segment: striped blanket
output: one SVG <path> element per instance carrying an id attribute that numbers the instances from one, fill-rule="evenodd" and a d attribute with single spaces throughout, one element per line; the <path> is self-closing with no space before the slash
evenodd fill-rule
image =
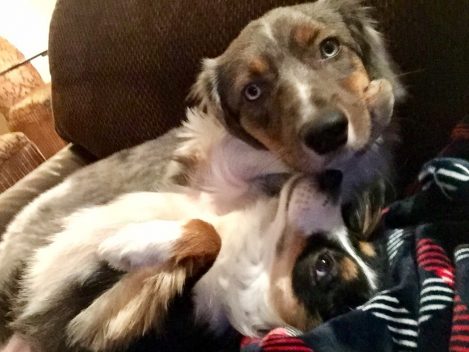
<path id="1" fill-rule="evenodd" d="M 385 236 L 388 261 L 388 269 L 384 279 L 388 288 L 375 296 L 365 304 L 352 312 L 336 318 L 303 335 L 286 329 L 276 329 L 261 340 L 243 340 L 241 352 L 280 351 L 322 352 L 354 351 L 365 352 L 397 351 L 408 352 L 420 351 L 429 352 L 451 351 L 456 352 L 469 351 L 469 121 L 462 123 L 455 128 L 450 145 L 437 157 L 424 165 L 419 176 L 419 187 L 412 196 L 391 206 L 383 219 L 387 230 Z"/>

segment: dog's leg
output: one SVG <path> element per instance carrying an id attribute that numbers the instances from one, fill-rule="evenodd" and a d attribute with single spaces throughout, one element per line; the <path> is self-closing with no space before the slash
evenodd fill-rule
<path id="1" fill-rule="evenodd" d="M 157 220 L 143 223 L 127 225 L 102 242 L 98 248 L 98 256 L 115 268 L 129 272 L 111 288 L 105 292 L 71 321 L 67 329 L 69 341 L 95 351 L 123 348 L 129 342 L 152 328 L 161 326 L 165 320 L 169 304 L 177 296 L 181 294 L 188 279 L 198 278 L 208 270 L 217 256 L 221 246 L 220 237 L 211 225 L 201 220 L 192 220 L 184 224 L 178 222 Z"/>
<path id="2" fill-rule="evenodd" d="M 220 239 L 211 225 L 200 220 L 192 220 L 186 223 L 174 221 L 160 220 L 156 220 L 140 223 L 135 223 L 127 225 L 102 242 L 98 248 L 98 256 L 116 269 L 124 271 L 134 271 L 142 267 L 156 266 L 171 262 L 177 264 L 182 258 L 191 257 L 195 258 L 213 254 L 219 250 L 220 244 Z"/>

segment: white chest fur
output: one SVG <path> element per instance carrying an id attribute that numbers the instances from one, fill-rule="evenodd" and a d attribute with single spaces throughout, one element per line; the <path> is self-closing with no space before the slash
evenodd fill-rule
<path id="1" fill-rule="evenodd" d="M 274 311 L 271 306 L 269 294 L 270 275 L 273 259 L 274 247 L 282 231 L 282 226 L 273 223 L 277 211 L 278 199 L 265 199 L 259 201 L 244 210 L 233 212 L 220 218 L 215 226 L 222 239 L 222 248 L 213 266 L 208 272 L 196 285 L 194 289 L 194 298 L 196 317 L 209 323 L 216 332 L 222 332 L 225 326 L 230 325 L 247 336 L 257 336 L 261 330 L 265 330 L 273 326 L 281 326 L 283 322 Z"/>

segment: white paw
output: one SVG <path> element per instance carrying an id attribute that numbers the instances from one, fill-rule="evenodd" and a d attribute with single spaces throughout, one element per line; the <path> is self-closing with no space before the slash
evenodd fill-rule
<path id="1" fill-rule="evenodd" d="M 141 223 L 137 223 L 126 225 L 114 234 L 103 241 L 99 246 L 97 251 L 100 259 L 105 261 L 111 266 L 119 270 L 130 271 L 146 266 L 154 266 L 162 264 L 170 258 L 174 243 L 180 238 L 182 231 L 180 222 L 158 220 Z"/>

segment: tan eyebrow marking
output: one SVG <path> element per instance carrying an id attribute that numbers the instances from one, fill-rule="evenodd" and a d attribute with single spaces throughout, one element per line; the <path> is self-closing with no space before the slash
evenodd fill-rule
<path id="1" fill-rule="evenodd" d="M 251 72 L 251 73 L 256 74 L 262 75 L 268 72 L 269 68 L 270 68 L 269 64 L 265 58 L 261 57 L 256 57 L 250 62 L 248 67 Z"/>
<path id="2" fill-rule="evenodd" d="M 364 242 L 359 242 L 359 248 L 362 253 L 369 257 L 374 257 L 376 256 L 376 252 L 374 247 L 370 243 Z"/>
<path id="3" fill-rule="evenodd" d="M 292 37 L 295 43 L 302 47 L 306 47 L 315 41 L 320 32 L 319 28 L 317 28 L 310 24 L 302 24 L 294 27 L 292 31 Z"/>
<path id="4" fill-rule="evenodd" d="M 363 95 L 370 82 L 370 79 L 366 70 L 361 60 L 356 56 L 352 54 L 352 62 L 354 68 L 350 75 L 343 79 L 341 83 L 342 87 L 349 91 L 358 95 L 359 96 Z"/>
<path id="5" fill-rule="evenodd" d="M 352 281 L 358 278 L 358 268 L 356 263 L 349 258 L 347 257 L 346 257 L 341 260 L 339 264 L 341 277 L 346 281 Z"/>

